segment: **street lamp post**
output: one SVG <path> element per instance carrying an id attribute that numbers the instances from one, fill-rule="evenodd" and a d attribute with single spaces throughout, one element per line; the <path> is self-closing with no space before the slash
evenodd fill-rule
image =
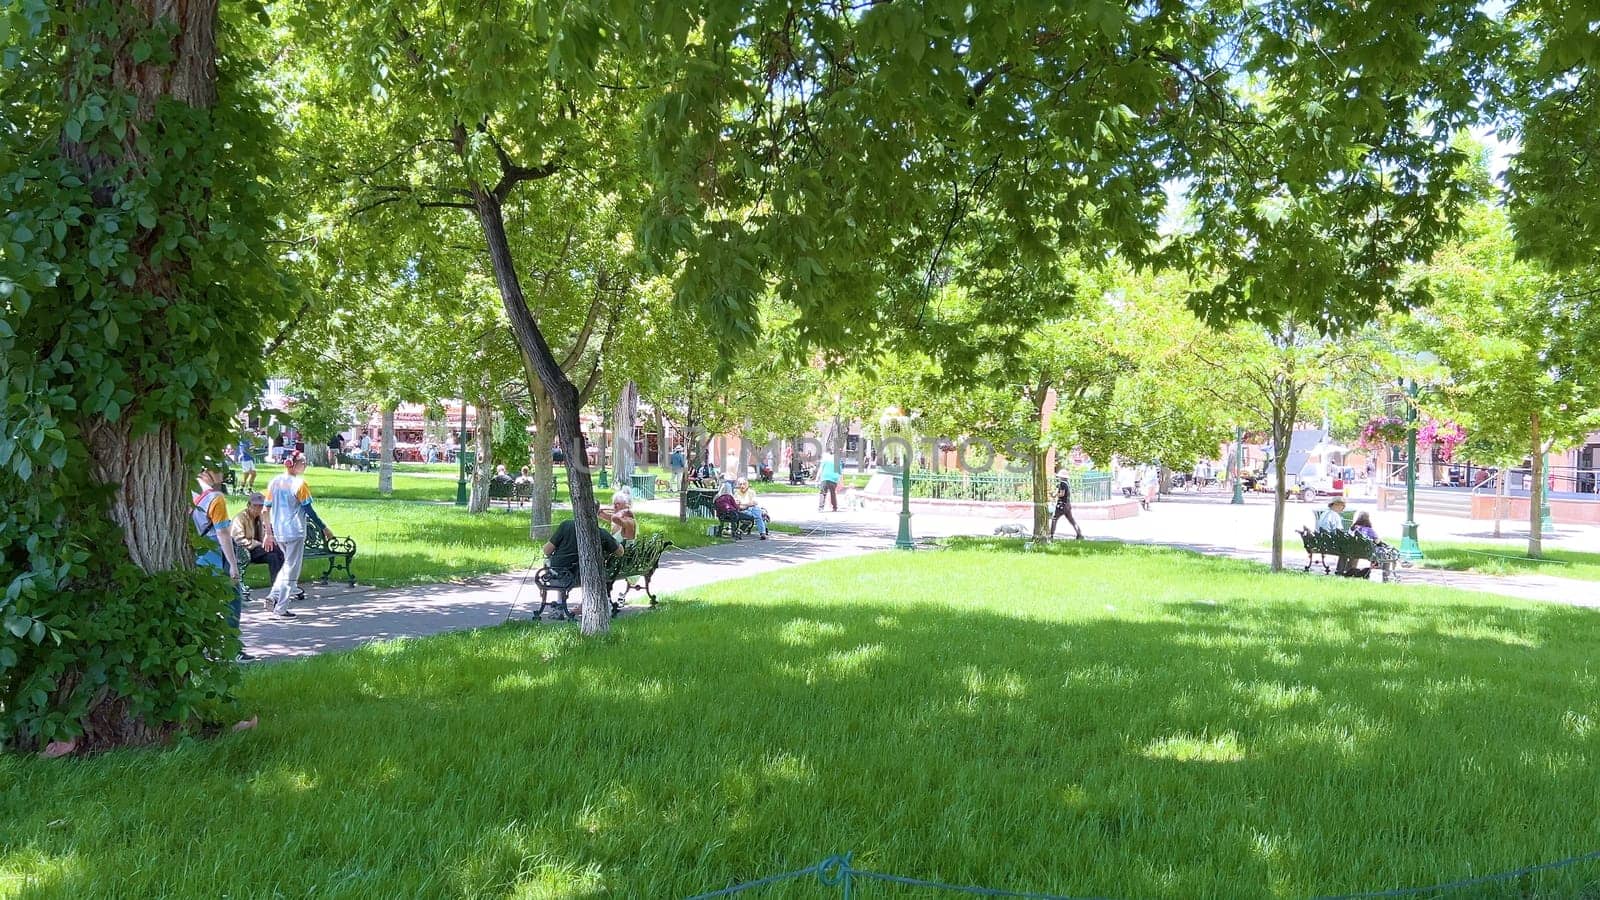
<path id="1" fill-rule="evenodd" d="M 606 467 L 606 452 L 607 448 L 606 429 L 602 411 L 600 430 L 601 435 L 597 450 L 600 468 L 598 476 L 597 487 L 603 489 L 610 487 Z"/>
<path id="2" fill-rule="evenodd" d="M 911 531 L 911 514 L 909 505 L 910 495 L 910 485 L 912 457 L 908 446 L 904 456 L 901 474 L 902 500 L 902 508 L 899 515 L 899 529 L 895 544 L 897 549 L 910 550 L 915 549 Z"/>
<path id="3" fill-rule="evenodd" d="M 1415 502 L 1416 480 L 1418 468 L 1417 453 L 1418 436 L 1416 399 L 1418 394 L 1418 386 L 1415 378 L 1410 378 L 1407 387 L 1409 398 L 1407 417 L 1407 456 L 1406 483 L 1407 487 L 1406 518 L 1402 528 L 1402 541 L 1398 552 L 1401 558 L 1410 561 L 1420 561 L 1425 557 L 1418 542 L 1418 528 L 1415 518 Z"/>
<path id="4" fill-rule="evenodd" d="M 1233 491 L 1231 504 L 1240 506 L 1244 503 L 1242 483 L 1243 450 L 1242 440 L 1243 436 L 1242 427 L 1236 426 L 1236 443 L 1234 465 Z"/>
<path id="5" fill-rule="evenodd" d="M 468 494 L 466 470 L 466 399 L 464 394 L 462 399 L 460 429 L 458 433 L 458 459 L 459 469 L 458 488 L 455 502 L 456 506 L 468 506 Z"/>

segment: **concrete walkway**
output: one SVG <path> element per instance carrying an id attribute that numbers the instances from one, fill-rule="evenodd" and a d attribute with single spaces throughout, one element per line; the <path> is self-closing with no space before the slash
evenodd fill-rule
<path id="1" fill-rule="evenodd" d="M 296 607 L 297 619 L 282 620 L 269 616 L 258 601 L 247 608 L 241 628 L 250 653 L 265 659 L 304 656 L 381 640 L 498 625 L 514 618 L 528 619 L 539 606 L 531 570 L 452 583 L 399 588 L 378 588 L 307 585 L 308 602 Z M 801 535 L 776 534 L 767 542 L 750 539 L 703 548 L 668 551 L 652 584 L 658 595 L 820 560 L 892 548 L 898 525 L 897 515 L 861 510 L 817 513 L 812 494 L 772 494 L 762 499 L 777 520 L 803 528 Z M 1243 506 L 1232 506 L 1221 493 L 1173 496 L 1133 519 L 1080 522 L 1087 536 L 1179 547 L 1267 564 L 1271 553 L 1260 544 L 1270 532 L 1271 498 L 1254 496 Z M 1536 575 L 1496 576 L 1413 568 L 1400 570 L 1402 584 L 1424 583 L 1545 602 L 1600 608 L 1600 583 Z M 1007 520 L 916 514 L 912 526 L 918 539 L 964 535 L 988 535 Z M 1446 517 L 1419 517 L 1424 540 L 1485 540 L 1487 523 Z M 1285 563 L 1296 571 L 1304 564 L 1303 551 L 1291 529 L 1310 519 L 1315 505 L 1293 503 L 1287 512 L 1291 532 L 1285 546 Z M 1600 530 L 1566 526 L 1546 546 L 1600 550 Z M 639 510 L 675 515 L 674 499 L 638 503 Z M 1392 514 L 1373 514 L 1381 534 L 1393 535 L 1400 529 Z"/>
<path id="2" fill-rule="evenodd" d="M 261 659 L 296 657 L 357 646 L 368 642 L 498 625 L 513 619 L 530 619 L 539 607 L 538 589 L 532 582 L 533 568 L 521 572 L 449 583 L 387 588 L 305 585 L 308 600 L 293 607 L 296 619 L 279 619 L 267 613 L 261 601 L 247 605 L 241 626 L 245 647 Z M 893 538 L 857 522 L 812 523 L 803 535 L 775 534 L 768 542 L 751 538 L 708 547 L 667 551 L 650 587 L 658 596 L 722 580 L 744 577 L 808 562 L 874 551 L 892 546 Z M 636 613 L 648 603 L 641 592 L 634 592 L 624 615 Z M 576 608 L 577 594 L 568 600 Z"/>

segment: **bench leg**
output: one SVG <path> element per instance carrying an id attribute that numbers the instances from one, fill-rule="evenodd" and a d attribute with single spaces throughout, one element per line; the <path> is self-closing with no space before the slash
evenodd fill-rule
<path id="1" fill-rule="evenodd" d="M 657 599 L 651 588 L 651 581 L 655 570 L 653 569 L 644 576 L 643 589 L 649 600 L 649 604 L 652 608 L 658 605 Z"/>

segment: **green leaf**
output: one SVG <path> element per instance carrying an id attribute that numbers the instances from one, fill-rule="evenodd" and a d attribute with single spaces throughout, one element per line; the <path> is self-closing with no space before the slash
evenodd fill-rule
<path id="1" fill-rule="evenodd" d="M 20 638 L 27 634 L 32 624 L 33 620 L 28 617 L 14 614 L 7 614 L 4 624 L 6 629 L 14 636 Z"/>
<path id="2" fill-rule="evenodd" d="M 108 344 L 115 344 L 119 337 L 120 332 L 117 324 L 115 320 L 108 320 L 103 328 L 105 339 Z"/>
<path id="3" fill-rule="evenodd" d="M 64 126 L 64 134 L 69 141 L 75 143 L 80 142 L 82 137 L 82 124 L 80 120 L 75 117 L 68 118 Z"/>
<path id="4" fill-rule="evenodd" d="M 15 666 L 18 661 L 18 657 L 14 650 L 9 647 L 0 647 L 0 669 L 7 669 Z"/>

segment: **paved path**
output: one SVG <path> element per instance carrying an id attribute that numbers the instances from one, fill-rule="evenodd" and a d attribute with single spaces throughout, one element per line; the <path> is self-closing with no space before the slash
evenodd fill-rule
<path id="1" fill-rule="evenodd" d="M 538 609 L 539 597 L 530 571 L 478 578 L 455 583 L 418 585 L 404 588 L 383 588 L 306 585 L 307 601 L 294 607 L 297 619 L 279 619 L 268 614 L 260 601 L 246 607 L 241 626 L 246 649 L 259 658 L 294 657 L 353 647 L 367 642 L 497 625 L 514 618 L 527 619 Z M 657 595 L 823 559 L 869 552 L 891 546 L 893 539 L 855 522 L 812 522 L 803 535 L 778 534 L 768 541 L 750 539 L 690 550 L 668 550 L 651 584 Z M 640 609 L 636 604 L 623 614 Z"/>
<path id="2" fill-rule="evenodd" d="M 454 583 L 387 589 L 307 586 L 308 599 L 294 621 L 271 618 L 258 602 L 247 608 L 242 626 L 246 648 L 263 659 L 303 656 L 380 640 L 489 626 L 532 615 L 539 601 L 529 571 Z M 817 513 L 811 494 L 770 495 L 763 500 L 778 520 L 802 527 L 802 535 L 779 534 L 769 541 L 746 540 L 704 548 L 669 551 L 653 583 L 659 595 L 722 580 L 758 574 L 806 562 L 885 549 L 893 545 L 897 527 L 896 514 L 861 510 Z M 1168 545 L 1265 563 L 1271 554 L 1259 544 L 1270 531 L 1271 498 L 1252 496 L 1244 506 L 1231 506 L 1224 495 L 1180 495 L 1157 504 L 1154 510 L 1126 520 L 1081 522 L 1088 536 Z M 1495 576 L 1412 568 L 1401 571 L 1404 583 L 1425 583 L 1541 601 L 1600 608 L 1600 583 L 1533 575 Z M 1006 520 L 916 514 L 913 527 L 919 539 L 968 534 L 985 535 Z M 1423 540 L 1486 540 L 1489 523 L 1446 517 L 1419 517 Z M 1600 530 L 1566 526 L 1547 545 L 1600 551 Z M 1290 528 L 1310 519 L 1314 505 L 1291 503 L 1288 513 Z M 1381 534 L 1398 533 L 1399 518 L 1393 513 L 1373 513 Z M 637 504 L 641 511 L 676 513 L 672 499 Z M 1291 532 L 1285 561 L 1297 567 L 1302 551 Z"/>

